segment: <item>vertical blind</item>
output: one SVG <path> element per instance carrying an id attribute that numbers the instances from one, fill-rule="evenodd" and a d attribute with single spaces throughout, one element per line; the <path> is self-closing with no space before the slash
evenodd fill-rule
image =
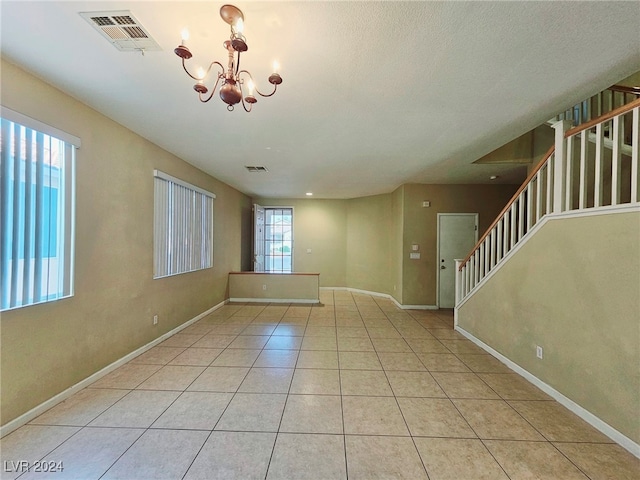
<path id="1" fill-rule="evenodd" d="M 0 310 L 6 310 L 67 297 L 73 295 L 74 207 L 74 186 L 75 150 L 80 144 L 79 139 L 3 107 L 1 120 L 0 217 L 0 231 L 1 289 Z"/>
<path id="2" fill-rule="evenodd" d="M 156 170 L 154 176 L 154 279 L 213 267 L 213 201 L 215 194 L 201 189 L 160 171 Z"/>

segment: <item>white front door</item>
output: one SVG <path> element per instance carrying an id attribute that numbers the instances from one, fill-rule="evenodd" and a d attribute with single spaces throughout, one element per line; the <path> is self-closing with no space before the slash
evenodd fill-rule
<path id="1" fill-rule="evenodd" d="M 254 204 L 253 210 L 254 216 L 254 240 L 253 249 L 254 257 L 253 272 L 264 272 L 265 237 L 264 225 L 265 223 L 265 210 L 261 205 Z"/>
<path id="2" fill-rule="evenodd" d="M 455 259 L 464 259 L 471 251 L 477 241 L 478 235 L 478 213 L 462 214 L 438 214 L 438 307 L 443 308 L 453 308 L 455 304 Z"/>

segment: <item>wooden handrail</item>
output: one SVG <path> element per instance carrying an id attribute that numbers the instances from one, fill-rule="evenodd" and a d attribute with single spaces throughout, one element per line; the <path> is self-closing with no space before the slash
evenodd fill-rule
<path id="1" fill-rule="evenodd" d="M 609 86 L 609 90 L 620 92 L 627 93 L 635 94 L 640 96 L 640 87 L 631 87 L 620 85 L 614 85 L 610 87 Z"/>
<path id="2" fill-rule="evenodd" d="M 605 114 L 604 114 L 597 118 L 573 128 L 568 130 L 564 134 L 565 138 L 575 135 L 585 130 L 592 128 L 598 124 L 609 120 L 616 116 L 626 113 L 632 110 L 640 105 L 640 97 L 634 101 L 620 107 Z"/>
<path id="3" fill-rule="evenodd" d="M 460 271 L 473 255 L 503 216 L 510 208 L 538 172 L 544 165 L 555 150 L 555 146 L 552 146 L 537 165 L 530 173 L 526 179 L 507 204 L 488 228 L 459 267 Z M 565 132 L 564 137 L 568 138 L 593 127 L 600 123 L 607 121 L 618 115 L 624 114 L 640 106 L 640 98 L 631 102 L 586 123 L 568 130 Z M 628 89 L 633 87 L 624 87 Z"/>
<path id="4" fill-rule="evenodd" d="M 516 201 L 519 196 L 525 189 L 538 172 L 544 165 L 555 150 L 555 146 L 552 146 L 543 157 L 536 167 L 532 170 L 525 180 L 507 204 L 488 228 L 473 248 L 468 256 L 464 259 L 459 268 L 460 272 L 462 268 L 468 261 L 486 238 L 501 219 L 506 212 L 511 208 L 512 204 Z"/>

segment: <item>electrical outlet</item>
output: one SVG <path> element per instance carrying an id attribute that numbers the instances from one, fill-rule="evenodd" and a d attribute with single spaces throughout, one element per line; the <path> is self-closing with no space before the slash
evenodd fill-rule
<path id="1" fill-rule="evenodd" d="M 543 357 L 543 348 L 540 346 L 536 346 L 536 356 L 538 359 L 542 359 Z"/>
<path id="2" fill-rule="evenodd" d="M 158 323 L 158 316 L 157 314 L 153 316 L 153 325 L 157 325 Z"/>
<path id="3" fill-rule="evenodd" d="M 267 290 L 267 285 L 265 284 L 263 284 L 262 288 L 263 290 Z"/>

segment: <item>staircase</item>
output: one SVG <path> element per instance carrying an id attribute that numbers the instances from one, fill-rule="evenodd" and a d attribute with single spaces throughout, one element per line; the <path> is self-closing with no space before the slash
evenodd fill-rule
<path id="1" fill-rule="evenodd" d="M 588 99 L 561 113 L 550 121 L 555 131 L 555 144 L 543 158 L 465 259 L 456 261 L 456 306 L 458 306 L 476 290 L 535 228 L 543 217 L 570 211 L 597 209 L 614 209 L 620 205 L 640 203 L 639 137 L 640 127 L 640 88 L 614 86 Z"/>

